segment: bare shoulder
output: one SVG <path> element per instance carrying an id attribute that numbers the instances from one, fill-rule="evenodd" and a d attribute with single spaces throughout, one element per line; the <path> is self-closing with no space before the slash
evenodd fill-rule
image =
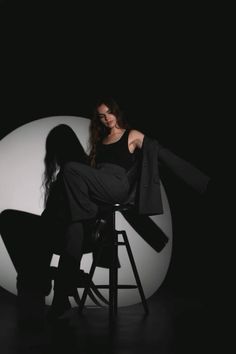
<path id="1" fill-rule="evenodd" d="M 129 149 L 131 153 L 137 148 L 141 149 L 142 147 L 144 136 L 145 135 L 141 132 L 137 130 L 133 129 L 131 129 L 129 133 L 129 140 L 128 138 Z"/>

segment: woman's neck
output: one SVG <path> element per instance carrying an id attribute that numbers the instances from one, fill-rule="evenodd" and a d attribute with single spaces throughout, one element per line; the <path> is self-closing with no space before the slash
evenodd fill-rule
<path id="1" fill-rule="evenodd" d="M 108 133 L 108 136 L 112 137 L 112 136 L 120 134 L 122 134 L 125 129 L 118 127 L 113 127 L 113 129 L 112 127 Z"/>

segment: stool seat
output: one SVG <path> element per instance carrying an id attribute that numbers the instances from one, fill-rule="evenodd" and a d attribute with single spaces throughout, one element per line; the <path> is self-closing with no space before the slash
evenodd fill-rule
<path id="1" fill-rule="evenodd" d="M 114 204 L 112 207 L 113 210 L 118 211 L 128 210 L 134 207 L 134 205 L 132 204 L 122 204 L 116 203 L 118 204 Z"/>
<path id="2" fill-rule="evenodd" d="M 120 211 L 120 212 L 129 210 L 134 208 L 134 204 L 128 203 L 121 204 L 123 203 L 110 204 L 100 203 L 99 206 L 98 215 L 98 219 L 105 219 L 112 215 L 113 212 Z"/>

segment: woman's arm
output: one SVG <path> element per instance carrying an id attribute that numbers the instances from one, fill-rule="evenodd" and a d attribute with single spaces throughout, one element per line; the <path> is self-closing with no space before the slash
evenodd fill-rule
<path id="1" fill-rule="evenodd" d="M 134 152 L 136 148 L 141 149 L 142 147 L 144 136 L 144 134 L 137 130 L 134 130 L 134 129 L 130 131 L 128 139 L 128 144 L 129 150 L 132 154 Z"/>

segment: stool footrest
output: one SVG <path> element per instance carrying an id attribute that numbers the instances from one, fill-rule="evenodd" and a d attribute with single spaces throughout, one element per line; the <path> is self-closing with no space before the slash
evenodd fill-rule
<path id="1" fill-rule="evenodd" d="M 116 288 L 119 289 L 134 289 L 138 287 L 137 285 L 117 285 Z M 95 284 L 96 288 L 103 289 L 108 289 L 111 287 L 108 285 L 96 285 Z"/>

